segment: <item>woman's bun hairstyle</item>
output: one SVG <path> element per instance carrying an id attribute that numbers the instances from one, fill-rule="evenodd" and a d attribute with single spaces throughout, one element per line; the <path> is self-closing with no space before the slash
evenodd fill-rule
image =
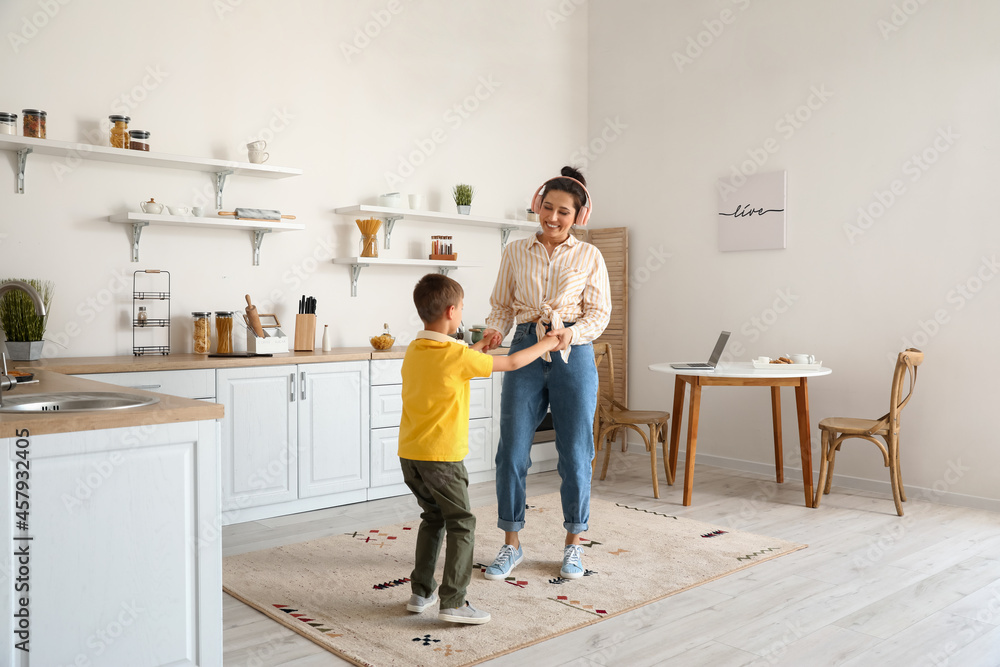
<path id="1" fill-rule="evenodd" d="M 590 195 L 586 187 L 586 180 L 580 171 L 570 166 L 564 166 L 561 170 L 561 176 L 550 179 L 537 189 L 532 199 L 532 210 L 540 213 L 545 194 L 551 191 L 563 191 L 572 195 L 576 204 L 577 214 L 575 224 L 582 226 L 586 225 L 592 212 L 592 204 Z"/>

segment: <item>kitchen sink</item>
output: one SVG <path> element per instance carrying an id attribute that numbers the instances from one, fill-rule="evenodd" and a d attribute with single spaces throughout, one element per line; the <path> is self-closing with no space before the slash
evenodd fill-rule
<path id="1" fill-rule="evenodd" d="M 79 392 L 67 391 L 36 394 L 7 394 L 3 396 L 3 403 L 0 412 L 17 412 L 21 413 L 107 411 L 152 405 L 158 402 L 159 398 L 136 394 L 120 392 L 83 391 Z"/>

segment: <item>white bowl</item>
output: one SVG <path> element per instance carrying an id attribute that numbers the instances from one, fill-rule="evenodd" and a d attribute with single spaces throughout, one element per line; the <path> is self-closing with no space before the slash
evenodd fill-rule
<path id="1" fill-rule="evenodd" d="M 193 213 L 191 207 L 185 206 L 172 206 L 168 205 L 167 207 L 170 213 L 171 214 L 177 216 L 189 216 Z"/>
<path id="2" fill-rule="evenodd" d="M 378 205 L 383 207 L 396 208 L 400 208 L 402 205 L 402 199 L 399 193 L 382 194 L 378 196 Z"/>

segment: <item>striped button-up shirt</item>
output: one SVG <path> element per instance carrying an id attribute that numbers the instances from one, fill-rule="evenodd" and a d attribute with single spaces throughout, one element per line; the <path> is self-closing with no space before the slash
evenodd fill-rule
<path id="1" fill-rule="evenodd" d="M 588 343 L 599 337 L 609 323 L 612 308 L 608 272 L 603 257 L 597 248 L 570 235 L 567 240 L 555 248 L 551 258 L 536 234 L 528 238 L 509 243 L 503 254 L 497 280 L 490 301 L 492 309 L 485 325 L 506 336 L 513 325 L 528 322 L 539 322 L 538 336 L 544 335 L 544 324 L 551 324 L 553 329 L 563 328 L 563 322 L 572 322 L 572 345 Z M 568 349 L 563 355 L 564 362 L 568 360 Z"/>

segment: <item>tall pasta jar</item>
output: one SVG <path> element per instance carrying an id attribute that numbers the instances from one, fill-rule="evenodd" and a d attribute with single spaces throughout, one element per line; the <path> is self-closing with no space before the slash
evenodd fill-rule
<path id="1" fill-rule="evenodd" d="M 0 134 L 11 135 L 16 135 L 16 126 L 17 114 L 6 112 L 0 112 Z"/>
<path id="2" fill-rule="evenodd" d="M 197 354 L 207 354 L 210 350 L 211 317 L 212 313 L 205 311 L 196 311 L 192 313 L 194 326 L 193 341 L 193 351 Z"/>
<path id="3" fill-rule="evenodd" d="M 46 138 L 46 124 L 47 112 L 34 109 L 22 109 L 23 131 L 23 136 L 44 139 Z"/>
<path id="4" fill-rule="evenodd" d="M 128 129 L 128 125 L 131 117 L 123 115 L 110 115 L 109 120 L 111 124 L 110 133 L 110 146 L 118 148 L 129 148 L 130 139 Z"/>
<path id="5" fill-rule="evenodd" d="M 233 320 L 234 311 L 215 311 L 217 342 L 216 353 L 223 354 L 228 354 L 233 352 L 233 340 L 232 336 Z"/>

